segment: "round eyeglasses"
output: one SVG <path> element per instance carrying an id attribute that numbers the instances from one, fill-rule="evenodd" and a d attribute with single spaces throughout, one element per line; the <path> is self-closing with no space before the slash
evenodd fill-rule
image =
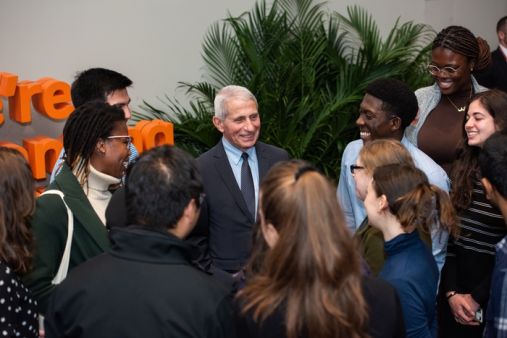
<path id="1" fill-rule="evenodd" d="M 444 76 L 451 76 L 456 74 L 461 66 L 454 67 L 448 66 L 443 67 L 441 68 L 437 66 L 430 64 L 427 67 L 428 72 L 432 75 L 435 76 L 441 74 Z"/>

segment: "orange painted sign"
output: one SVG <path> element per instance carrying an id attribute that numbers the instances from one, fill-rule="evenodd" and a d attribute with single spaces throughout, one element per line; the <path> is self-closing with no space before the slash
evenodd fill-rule
<path id="1" fill-rule="evenodd" d="M 24 81 L 18 82 L 18 76 L 7 72 L 0 72 L 0 97 L 8 98 L 10 119 L 21 124 L 28 124 L 32 121 L 31 104 L 41 114 L 49 118 L 56 120 L 66 119 L 74 109 L 71 103 L 70 87 L 68 83 L 47 77 L 34 81 Z M 47 174 L 51 171 L 63 146 L 61 137 L 57 139 L 44 136 L 37 136 L 23 140 L 23 146 L 6 141 L 0 140 L 0 146 L 10 147 L 19 150 L 29 162 L 32 170 L 33 177 L 38 180 L 46 179 Z M 133 143 L 140 153 L 159 145 L 166 144 L 174 144 L 174 131 L 172 123 L 158 120 L 151 121 L 141 121 L 134 127 L 129 127 L 129 134 L 132 138 Z M 3 106 L 3 102 L 0 98 L 0 128 L 5 120 Z"/>

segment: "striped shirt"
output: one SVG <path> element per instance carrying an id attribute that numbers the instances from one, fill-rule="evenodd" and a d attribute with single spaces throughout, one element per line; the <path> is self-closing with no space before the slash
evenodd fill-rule
<path id="1" fill-rule="evenodd" d="M 490 204 L 485 195 L 483 187 L 479 180 L 474 178 L 472 196 L 472 201 L 466 210 L 462 211 L 459 215 L 459 224 L 460 232 L 457 239 L 449 240 L 446 262 L 442 274 L 442 282 L 444 286 L 444 291 L 456 291 L 460 293 L 471 293 L 473 298 L 484 308 L 487 303 L 492 273 L 495 260 L 495 245 L 507 235 L 507 230 L 502 216 L 498 208 Z"/>

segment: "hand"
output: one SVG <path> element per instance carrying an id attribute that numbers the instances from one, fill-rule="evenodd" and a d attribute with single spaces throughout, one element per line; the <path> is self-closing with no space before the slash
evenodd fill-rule
<path id="1" fill-rule="evenodd" d="M 470 294 L 456 294 L 447 300 L 448 301 L 455 319 L 457 322 L 463 325 L 477 325 L 481 324 L 475 319 L 475 313 L 480 307 L 478 303 L 472 298 Z"/>

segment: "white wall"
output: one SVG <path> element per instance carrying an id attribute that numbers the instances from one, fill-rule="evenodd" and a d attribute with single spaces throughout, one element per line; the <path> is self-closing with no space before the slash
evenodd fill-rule
<path id="1" fill-rule="evenodd" d="M 165 95 L 183 97 L 176 89 L 178 81 L 194 82 L 201 79 L 202 63 L 200 54 L 202 39 L 210 24 L 225 17 L 228 12 L 237 15 L 252 8 L 254 0 L 90 0 L 0 0 L 0 70 L 18 74 L 20 80 L 35 80 L 42 77 L 50 76 L 63 81 L 71 82 L 76 71 L 95 66 L 110 68 L 123 73 L 134 81 L 134 86 L 130 91 L 132 99 L 132 108 L 136 109 L 143 99 L 156 103 L 156 98 Z M 402 21 L 412 20 L 432 25 L 437 31 L 451 24 L 465 25 L 476 34 L 486 38 L 492 47 L 496 47 L 495 23 L 500 17 L 507 14 L 507 0 L 359 0 L 347 2 L 332 0 L 328 2 L 328 8 L 344 13 L 347 5 L 358 4 L 366 8 L 374 17 L 382 32 L 386 32 L 400 15 Z M 41 134 L 53 137 L 59 135 L 64 123 L 52 121 L 34 112 L 33 122 L 25 127 L 8 120 L 8 103 L 4 99 L 4 114 L 7 120 L 0 128 L 0 140 L 10 140 L 20 144 L 23 138 Z"/>

